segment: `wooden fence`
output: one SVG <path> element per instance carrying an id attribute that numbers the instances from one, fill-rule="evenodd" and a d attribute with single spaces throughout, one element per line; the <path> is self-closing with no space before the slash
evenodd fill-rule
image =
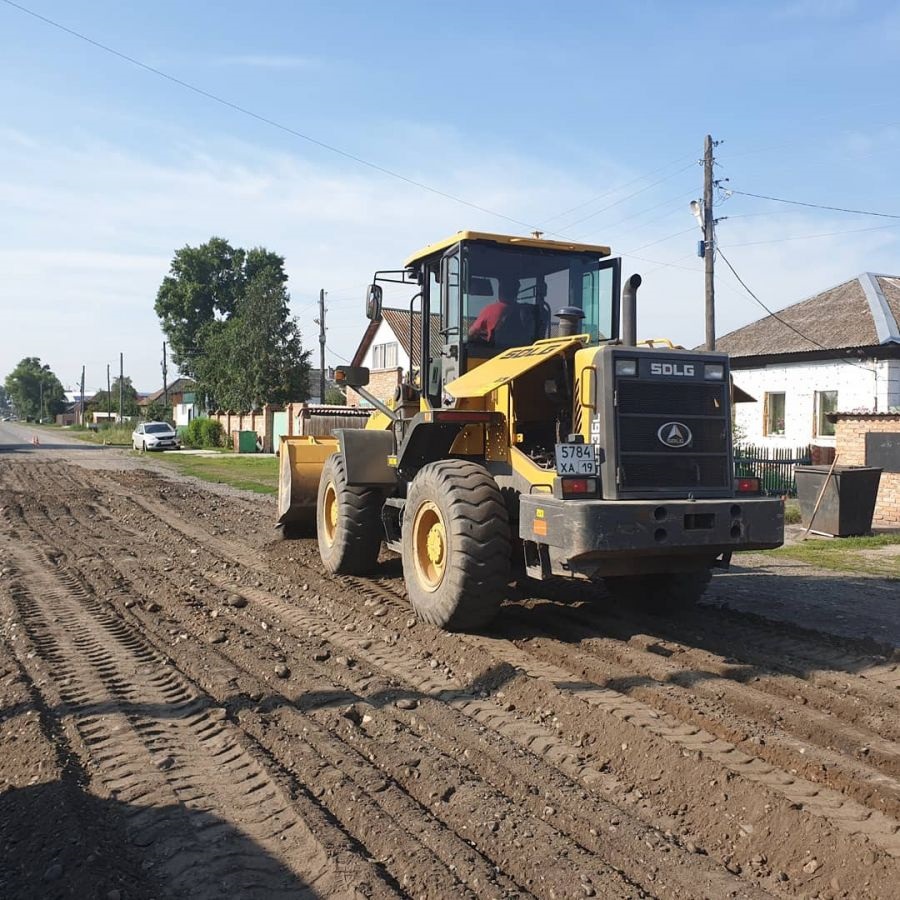
<path id="1" fill-rule="evenodd" d="M 770 448 L 751 445 L 735 446 L 734 454 L 735 470 L 735 477 L 759 477 L 762 489 L 766 494 L 796 496 L 796 484 L 793 470 L 796 465 L 810 465 L 812 460 L 812 450 L 810 446 L 795 448 Z"/>

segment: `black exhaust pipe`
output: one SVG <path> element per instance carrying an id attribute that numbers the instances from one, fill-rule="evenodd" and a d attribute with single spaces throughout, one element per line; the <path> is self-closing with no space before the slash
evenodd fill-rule
<path id="1" fill-rule="evenodd" d="M 622 292 L 622 345 L 627 346 L 636 346 L 637 340 L 637 308 L 636 304 L 637 290 L 643 281 L 639 274 L 634 274 L 627 279 Z"/>

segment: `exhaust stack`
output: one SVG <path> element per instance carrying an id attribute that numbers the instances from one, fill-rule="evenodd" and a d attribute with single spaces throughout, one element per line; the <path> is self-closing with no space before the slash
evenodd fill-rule
<path id="1" fill-rule="evenodd" d="M 636 303 L 637 291 L 643 281 L 639 274 L 632 274 L 625 283 L 622 293 L 622 345 L 627 346 L 636 346 L 637 340 L 637 308 Z"/>

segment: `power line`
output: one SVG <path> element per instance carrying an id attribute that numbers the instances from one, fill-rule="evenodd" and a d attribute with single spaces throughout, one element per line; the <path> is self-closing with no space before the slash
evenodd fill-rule
<path id="1" fill-rule="evenodd" d="M 738 282 L 754 301 L 759 305 L 774 319 L 795 333 L 804 340 L 818 348 L 832 353 L 834 348 L 826 347 L 802 332 L 770 309 L 747 285 L 722 251 L 721 247 L 717 247 L 716 251 L 728 267 Z M 869 368 L 838 356 L 840 362 L 869 371 L 873 371 Z"/>
<path id="2" fill-rule="evenodd" d="M 335 351 L 330 347 L 326 345 L 326 350 L 334 356 L 343 361 L 349 364 L 352 362 L 348 359 Z"/>
<path id="3" fill-rule="evenodd" d="M 554 215 L 542 221 L 544 225 L 592 204 L 597 201 L 614 194 L 653 175 L 681 162 L 687 158 L 693 159 L 693 155 L 689 157 L 682 157 L 667 164 L 635 178 L 623 184 L 607 190 L 600 194 L 575 206 Z M 685 169 L 680 169 L 653 184 L 658 184 L 680 173 Z M 650 185 L 636 193 L 641 192 L 655 185 Z"/>
<path id="4" fill-rule="evenodd" d="M 689 232 L 695 232 L 697 226 L 693 225 L 690 227 L 679 231 L 635 248 L 627 254 L 621 254 L 624 255 L 630 255 L 630 253 L 639 251 L 655 245 L 661 243 L 665 242 L 679 236 L 681 236 Z"/>
<path id="5" fill-rule="evenodd" d="M 826 237 L 875 231 L 893 229 L 900 227 L 900 223 L 892 224 L 855 229 L 850 229 L 821 233 L 805 235 L 800 235 L 730 244 L 731 248 L 738 247 L 753 246 L 791 241 L 808 240 Z"/>
<path id="6" fill-rule="evenodd" d="M 420 189 L 486 214 L 497 217 L 530 230 L 535 230 L 537 226 L 514 218 L 461 198 L 368 160 L 299 131 L 278 121 L 258 113 L 170 74 L 34 11 L 11 0 L 1 0 L 7 5 L 111 55 L 194 93 L 228 108 L 328 151 Z"/>
<path id="7" fill-rule="evenodd" d="M 896 219 L 900 219 L 900 214 L 892 214 L 839 207 L 793 200 L 771 196 L 742 191 L 728 188 L 727 193 L 799 206 L 818 209 L 885 218 Z"/>
<path id="8" fill-rule="evenodd" d="M 628 200 L 672 178 L 693 167 L 693 162 L 666 177 L 650 184 L 617 200 L 612 203 L 581 218 L 567 224 L 563 227 L 568 230 L 599 215 L 604 212 L 615 207 Z"/>

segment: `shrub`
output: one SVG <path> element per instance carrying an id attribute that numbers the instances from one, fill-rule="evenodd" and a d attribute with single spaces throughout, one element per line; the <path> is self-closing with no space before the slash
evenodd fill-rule
<path id="1" fill-rule="evenodd" d="M 221 424 L 217 421 L 207 418 L 195 418 L 189 424 L 183 434 L 183 440 L 189 446 L 196 448 L 213 448 L 223 446 L 224 433 Z"/>

